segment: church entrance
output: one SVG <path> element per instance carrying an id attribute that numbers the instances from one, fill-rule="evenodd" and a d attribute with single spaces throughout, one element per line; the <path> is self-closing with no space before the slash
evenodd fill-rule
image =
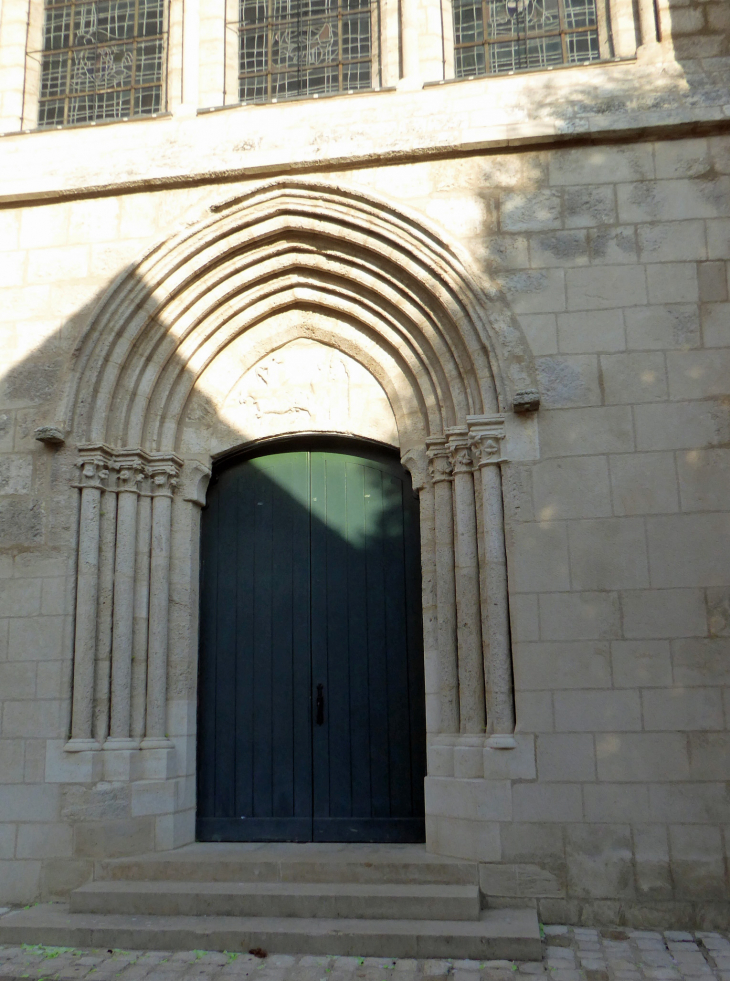
<path id="1" fill-rule="evenodd" d="M 308 437 L 269 444 L 268 450 L 224 462 L 213 476 L 202 521 L 197 837 L 204 841 L 422 842 L 424 838 L 425 728 L 418 507 L 409 476 L 395 452 L 354 440 Z"/>

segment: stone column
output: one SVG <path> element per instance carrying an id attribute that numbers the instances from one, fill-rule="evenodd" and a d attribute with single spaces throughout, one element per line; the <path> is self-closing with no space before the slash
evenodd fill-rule
<path id="1" fill-rule="evenodd" d="M 468 417 L 472 454 L 480 474 L 485 567 L 487 643 L 485 647 L 484 672 L 488 687 L 488 715 L 490 735 L 487 744 L 493 748 L 513 748 L 514 714 L 512 668 L 502 490 L 500 463 L 503 462 L 501 443 L 504 438 L 504 420 L 500 417 Z"/>
<path id="2" fill-rule="evenodd" d="M 404 90 L 419 89 L 423 88 L 423 81 L 421 77 L 419 59 L 419 27 L 420 13 L 418 0 L 401 0 L 401 35 L 402 69 L 403 76 L 399 82 L 397 87 Z"/>
<path id="3" fill-rule="evenodd" d="M 136 550 L 136 537 L 138 494 L 138 485 L 143 476 L 143 464 L 136 453 L 123 452 L 116 455 L 117 473 L 117 526 L 114 577 L 114 600 L 113 617 L 110 734 L 104 745 L 104 750 L 135 749 L 139 744 L 131 737 L 130 720 Z"/>
<path id="4" fill-rule="evenodd" d="M 102 445 L 80 447 L 80 478 L 77 486 L 81 492 L 77 577 L 71 736 L 64 749 L 70 752 L 78 752 L 100 748 L 92 735 L 99 573 L 100 507 L 111 455 L 109 449 Z"/>
<path id="5" fill-rule="evenodd" d="M 610 8 L 611 32 L 614 56 L 621 58 L 631 58 L 635 56 L 637 46 L 635 17 L 632 0 L 610 0 Z"/>
<path id="6" fill-rule="evenodd" d="M 654 44 L 658 42 L 657 31 L 656 9 L 655 0 L 639 0 L 639 15 L 641 42 L 642 46 Z"/>
<path id="7" fill-rule="evenodd" d="M 131 735 L 138 743 L 144 736 L 145 728 L 149 605 L 151 525 L 151 495 L 148 488 L 149 476 L 146 472 L 140 486 L 137 509 L 137 520 L 134 610 L 132 676 Z"/>
<path id="8" fill-rule="evenodd" d="M 473 465 L 467 428 L 456 427 L 446 430 L 453 475 L 454 512 L 455 520 L 455 572 L 458 656 L 460 732 L 470 734 L 483 734 L 485 729 L 484 677 L 482 648 L 480 586 Z"/>
<path id="9" fill-rule="evenodd" d="M 173 745 L 166 735 L 167 669 L 172 499 L 177 484 L 182 461 L 174 456 L 155 455 L 150 464 L 152 499 L 149 616 L 147 670 L 146 727 L 141 749 L 170 749 Z"/>
<path id="10" fill-rule="evenodd" d="M 446 438 L 435 437 L 427 440 L 430 479 L 433 485 L 436 563 L 436 592 L 441 704 L 441 732 L 456 734 L 459 730 L 459 682 L 457 661 L 456 599 L 455 584 L 453 500 L 452 493 L 452 469 Z"/>

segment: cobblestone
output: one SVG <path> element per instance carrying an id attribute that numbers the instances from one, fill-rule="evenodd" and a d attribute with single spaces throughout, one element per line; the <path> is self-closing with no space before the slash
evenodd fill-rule
<path id="1" fill-rule="evenodd" d="M 0 981 L 118 981 L 244 981 L 362 981 L 437 981 L 536 981 L 545 974 L 550 981 L 730 981 L 730 938 L 717 932 L 636 931 L 617 928 L 601 930 L 551 925 L 544 927 L 544 954 L 542 962 L 527 962 L 432 959 L 425 960 L 360 957 L 270 955 L 261 958 L 247 954 L 195 950 L 178 952 L 77 949 L 37 946 L 0 946 Z"/>

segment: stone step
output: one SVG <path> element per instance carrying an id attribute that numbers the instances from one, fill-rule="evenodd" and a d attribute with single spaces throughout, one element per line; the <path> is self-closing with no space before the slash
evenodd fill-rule
<path id="1" fill-rule="evenodd" d="M 107 948 L 167 950 L 222 950 L 239 953 L 258 946 L 272 953 L 391 957 L 540 960 L 541 942 L 536 910 L 527 908 L 484 910 L 478 920 L 399 920 L 193 916 L 166 916 L 71 913 L 67 904 L 53 903 L 17 910 L 0 917 L 0 944 L 38 944 L 84 948 Z"/>
<path id="2" fill-rule="evenodd" d="M 212 882 L 146 881 L 117 881 L 92 882 L 77 889 L 70 895 L 70 909 L 72 913 L 147 914 L 170 916 L 208 916 L 324 918 L 329 919 L 478 920 L 480 915 L 479 887 L 475 885 L 427 884 L 406 885 L 386 883 Z"/>
<path id="3" fill-rule="evenodd" d="M 285 843 L 268 844 L 246 843 L 196 843 L 165 852 L 98 862 L 95 878 L 107 880 L 209 882 L 279 882 L 326 883 L 431 884 L 478 885 L 477 863 L 428 854 L 424 845 Z"/>

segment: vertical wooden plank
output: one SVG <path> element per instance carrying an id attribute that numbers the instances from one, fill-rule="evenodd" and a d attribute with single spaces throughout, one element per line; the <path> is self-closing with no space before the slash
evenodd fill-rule
<path id="1" fill-rule="evenodd" d="M 311 652 L 312 674 L 310 695 L 312 708 L 313 784 L 313 814 L 315 818 L 329 817 L 329 748 L 326 725 L 328 715 L 325 700 L 325 725 L 316 726 L 314 715 L 317 685 L 323 683 L 326 700 L 327 659 L 327 493 L 325 459 L 322 453 L 311 453 L 311 463 Z"/>
<path id="2" fill-rule="evenodd" d="M 254 470 L 245 464 L 236 469 L 238 477 L 234 488 L 237 497 L 238 519 L 235 529 L 226 529 L 226 533 L 235 535 L 238 543 L 237 553 L 238 563 L 234 569 L 227 568 L 224 574 L 236 578 L 237 628 L 237 654 L 235 686 L 236 694 L 236 711 L 235 810 L 231 817 L 240 819 L 253 817 L 253 748 L 254 686 L 254 538 L 252 531 L 255 513 L 254 484 Z"/>
<path id="3" fill-rule="evenodd" d="M 235 800 L 233 775 L 235 764 L 235 717 L 236 713 L 235 690 L 237 622 L 235 596 L 235 577 L 219 573 L 216 595 L 217 645 L 216 657 L 215 742 L 215 817 L 228 817 L 233 813 Z M 230 534 L 238 520 L 237 496 L 230 486 L 237 483 L 239 477 L 233 470 L 222 474 L 219 483 L 218 560 L 220 570 L 237 568 L 236 537 Z"/>
<path id="4" fill-rule="evenodd" d="M 218 499 L 217 488 L 215 484 L 210 488 L 207 507 L 203 511 L 201 523 L 202 544 L 201 551 L 200 592 L 201 600 L 199 666 L 199 701 L 201 709 L 198 730 L 198 813 L 206 816 L 214 814 L 215 804 L 215 701 L 217 641 L 216 602 L 218 571 L 217 555 L 218 529 Z"/>
<path id="5" fill-rule="evenodd" d="M 253 708 L 253 812 L 255 817 L 272 817 L 273 768 L 272 749 L 272 673 L 273 508 L 271 480 L 256 467 L 257 461 L 251 461 L 255 467 L 253 505 L 254 516 L 252 532 L 254 539 L 254 611 L 253 673 L 255 694 Z"/>
<path id="6" fill-rule="evenodd" d="M 364 467 L 359 460 L 350 460 L 348 464 L 347 507 L 349 535 L 348 568 L 348 641 L 350 688 L 349 706 L 350 732 L 350 760 L 353 816 L 371 818 L 369 688 L 368 680 L 367 605 L 366 531 Z"/>

